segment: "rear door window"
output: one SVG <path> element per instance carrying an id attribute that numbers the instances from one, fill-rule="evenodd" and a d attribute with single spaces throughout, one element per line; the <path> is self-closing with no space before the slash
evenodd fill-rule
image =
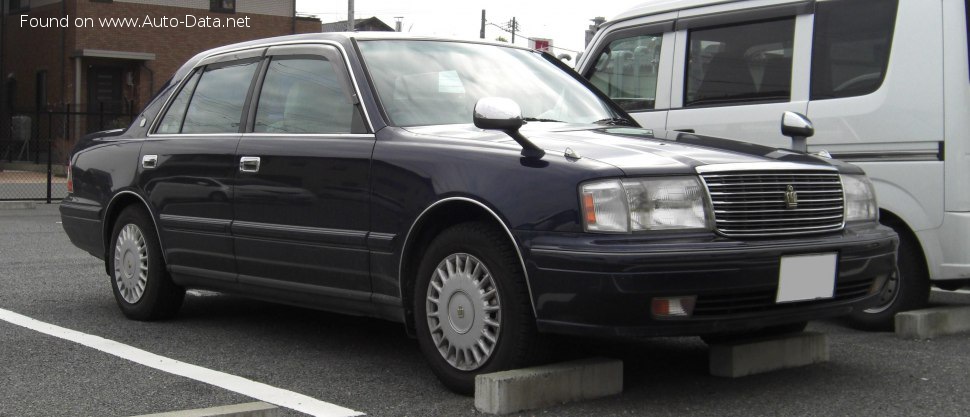
<path id="1" fill-rule="evenodd" d="M 889 60 L 898 1 L 894 0 L 832 0 L 817 3 L 816 8 L 812 55 L 811 84 L 811 100 L 817 100 L 865 95 L 874 92 L 881 86 Z"/>
<path id="2" fill-rule="evenodd" d="M 181 131 L 182 124 L 187 106 L 200 76 L 200 72 L 196 72 L 183 86 L 172 102 L 155 132 L 159 134 L 175 134 Z"/>
<path id="3" fill-rule="evenodd" d="M 234 133 L 239 132 L 246 98 L 258 64 L 255 60 L 250 62 L 211 65 L 206 68 L 199 81 L 187 109 L 181 133 Z"/>
<path id="4" fill-rule="evenodd" d="M 588 75 L 591 82 L 627 111 L 651 110 L 655 108 L 656 93 L 661 52 L 662 34 L 627 37 L 612 41 L 600 54 L 598 61 Z"/>
<path id="5" fill-rule="evenodd" d="M 684 107 L 694 106 L 736 104 L 764 101 L 790 101 L 794 28 L 794 17 L 781 19 L 690 30 L 688 34 L 688 52 L 685 73 Z"/>

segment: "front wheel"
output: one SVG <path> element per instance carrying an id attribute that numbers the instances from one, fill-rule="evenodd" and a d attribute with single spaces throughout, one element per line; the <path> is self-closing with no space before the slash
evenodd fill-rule
<path id="1" fill-rule="evenodd" d="M 920 249 L 908 234 L 894 227 L 899 236 L 900 242 L 897 255 L 897 271 L 890 276 L 879 296 L 878 304 L 868 309 L 854 312 L 848 317 L 849 324 L 857 329 L 882 331 L 893 331 L 895 322 L 895 315 L 900 312 L 921 308 L 927 304 L 930 292 L 930 285 L 926 268 L 919 253 Z"/>
<path id="2" fill-rule="evenodd" d="M 147 321 L 172 317 L 176 314 L 184 298 L 184 289 L 175 285 L 171 280 L 165 268 L 158 238 L 148 213 L 138 207 L 131 206 L 123 210 L 118 217 L 113 228 L 111 249 L 108 258 L 112 289 L 117 303 L 124 315 L 130 319 Z"/>
<path id="3" fill-rule="evenodd" d="M 476 375 L 521 367 L 529 363 L 536 340 L 535 322 L 521 268 L 514 251 L 500 233 L 483 223 L 466 223 L 448 229 L 435 238 L 425 253 L 420 266 L 414 292 L 414 319 L 420 348 L 438 377 L 450 390 L 470 396 L 474 390 L 474 379 Z"/>

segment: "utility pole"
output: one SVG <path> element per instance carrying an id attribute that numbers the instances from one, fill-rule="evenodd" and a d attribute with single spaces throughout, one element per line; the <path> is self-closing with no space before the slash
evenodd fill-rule
<path id="1" fill-rule="evenodd" d="M 511 33 L 511 43 L 514 44 L 515 42 L 515 33 L 518 29 L 518 25 L 515 17 L 513 17 L 511 21 L 506 23 L 506 30 Z"/>
<path id="2" fill-rule="evenodd" d="M 481 17 L 480 36 L 481 39 L 485 39 L 485 35 L 486 15 L 486 10 L 482 9 Z"/>
<path id="3" fill-rule="evenodd" d="M 347 27 L 347 31 L 350 32 L 354 31 L 354 0 L 348 0 L 348 14 Z"/>

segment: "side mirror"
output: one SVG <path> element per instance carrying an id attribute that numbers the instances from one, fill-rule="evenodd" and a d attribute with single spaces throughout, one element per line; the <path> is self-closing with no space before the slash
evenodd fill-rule
<path id="1" fill-rule="evenodd" d="M 508 130 L 517 130 L 525 123 L 522 119 L 520 106 L 514 101 L 510 99 L 501 97 L 486 97 L 477 101 L 473 114 L 473 120 L 476 127 L 483 129 Z"/>
<path id="2" fill-rule="evenodd" d="M 783 113 L 781 121 L 781 133 L 785 136 L 791 137 L 792 143 L 792 150 L 803 152 L 807 152 L 807 138 L 813 136 L 814 132 L 814 127 L 811 121 L 805 116 L 796 112 L 787 111 Z"/>
<path id="3" fill-rule="evenodd" d="M 507 134 L 523 148 L 521 154 L 528 158 L 541 158 L 545 152 L 521 134 L 519 130 L 525 123 L 521 115 L 521 110 L 518 104 L 511 99 L 499 97 L 487 97 L 477 100 L 473 113 L 473 121 L 475 126 L 481 129 L 500 130 Z"/>

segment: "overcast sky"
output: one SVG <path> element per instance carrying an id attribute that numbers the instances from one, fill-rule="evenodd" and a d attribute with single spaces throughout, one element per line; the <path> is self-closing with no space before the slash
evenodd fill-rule
<path id="1" fill-rule="evenodd" d="M 557 49 L 556 54 L 565 53 L 575 55 L 572 51 L 581 51 L 584 47 L 584 33 L 593 17 L 602 16 L 609 19 L 644 0 L 556 1 L 493 0 L 355 0 L 355 18 L 365 18 L 376 16 L 393 28 L 396 17 L 403 17 L 403 31 L 416 34 L 466 38 L 479 38 L 481 10 L 486 9 L 486 21 L 503 27 L 515 16 L 520 29 L 516 36 L 516 45 L 529 46 L 525 37 L 550 38 Z M 324 22 L 345 21 L 347 17 L 347 0 L 296 0 L 297 12 L 319 15 Z M 493 40 L 500 36 L 510 39 L 511 35 L 492 25 L 486 25 L 486 39 Z"/>

